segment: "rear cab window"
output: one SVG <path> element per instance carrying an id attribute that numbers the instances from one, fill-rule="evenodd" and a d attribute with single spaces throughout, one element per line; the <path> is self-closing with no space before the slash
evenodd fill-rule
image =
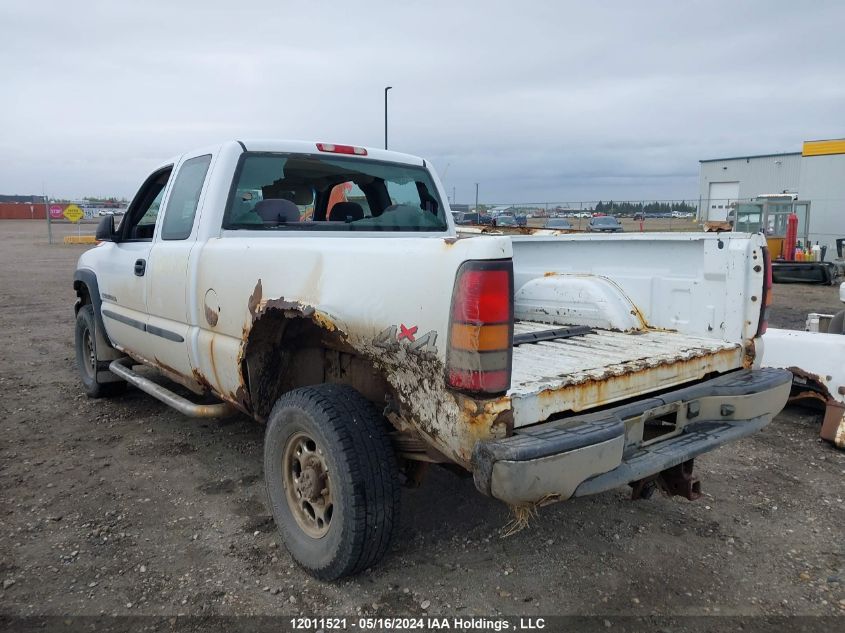
<path id="1" fill-rule="evenodd" d="M 192 231 L 202 189 L 211 160 L 212 155 L 208 154 L 186 160 L 179 169 L 165 209 L 161 235 L 163 240 L 180 240 L 188 238 Z"/>
<path id="2" fill-rule="evenodd" d="M 445 210 L 429 172 L 424 167 L 359 158 L 316 155 L 256 152 L 246 152 L 240 156 L 224 217 L 223 228 L 280 231 L 387 231 L 442 232 L 447 230 Z"/>

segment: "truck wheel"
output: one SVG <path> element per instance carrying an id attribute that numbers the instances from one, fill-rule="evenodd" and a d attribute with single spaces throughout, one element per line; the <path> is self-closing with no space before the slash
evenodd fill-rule
<path id="1" fill-rule="evenodd" d="M 833 334 L 845 334 L 845 309 L 839 312 L 832 318 L 828 327 L 828 333 Z"/>
<path id="2" fill-rule="evenodd" d="M 75 348 L 77 365 L 82 383 L 87 396 L 93 398 L 107 397 L 123 393 L 126 388 L 126 382 L 122 381 L 112 382 L 98 382 L 97 378 L 98 366 L 96 346 L 95 324 L 92 304 L 87 304 L 80 307 L 77 316 L 75 330 Z"/>
<path id="3" fill-rule="evenodd" d="M 294 389 L 278 399 L 270 415 L 265 435 L 264 454 L 265 482 L 274 518 L 287 548 L 295 560 L 312 575 L 322 580 L 332 580 L 357 573 L 375 564 L 386 552 L 399 519 L 400 492 L 397 463 L 388 434 L 388 425 L 373 405 L 355 390 L 347 386 L 325 384 Z"/>

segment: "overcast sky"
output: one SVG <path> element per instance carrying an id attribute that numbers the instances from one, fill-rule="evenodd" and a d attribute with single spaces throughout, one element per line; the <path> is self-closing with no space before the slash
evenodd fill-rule
<path id="1" fill-rule="evenodd" d="M 739 1 L 676 2 L 415 2 L 157 1 L 5 0 L 0 5 L 0 194 L 37 194 L 45 187 L 51 196 L 131 195 L 156 163 L 193 147 L 233 138 L 293 138 L 376 146 L 383 145 L 383 87 L 389 84 L 390 148 L 430 158 L 459 202 L 470 202 L 479 181 L 482 201 L 493 202 L 696 198 L 699 158 L 800 150 L 803 140 L 845 136 L 845 2 Z"/>

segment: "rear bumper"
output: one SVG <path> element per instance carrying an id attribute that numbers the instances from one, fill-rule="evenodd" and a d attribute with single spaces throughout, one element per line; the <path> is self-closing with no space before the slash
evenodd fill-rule
<path id="1" fill-rule="evenodd" d="M 481 492 L 511 504 L 522 504 L 565 499 L 609 490 L 650 476 L 761 429 L 784 407 L 789 395 L 793 375 L 787 370 L 767 368 L 759 370 L 741 370 L 689 387 L 596 413 L 519 428 L 512 437 L 478 442 L 474 448 L 472 462 L 474 481 Z"/>

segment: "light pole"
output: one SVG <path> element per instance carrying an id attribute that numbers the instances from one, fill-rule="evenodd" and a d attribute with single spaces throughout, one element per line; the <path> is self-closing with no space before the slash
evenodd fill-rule
<path id="1" fill-rule="evenodd" d="M 480 212 L 478 208 L 478 198 L 479 184 L 475 182 L 475 190 L 476 188 L 475 197 L 475 212 L 480 214 Z"/>
<path id="2" fill-rule="evenodd" d="M 393 86 L 388 86 L 384 88 L 384 145 L 385 149 L 388 149 L 388 92 Z"/>

